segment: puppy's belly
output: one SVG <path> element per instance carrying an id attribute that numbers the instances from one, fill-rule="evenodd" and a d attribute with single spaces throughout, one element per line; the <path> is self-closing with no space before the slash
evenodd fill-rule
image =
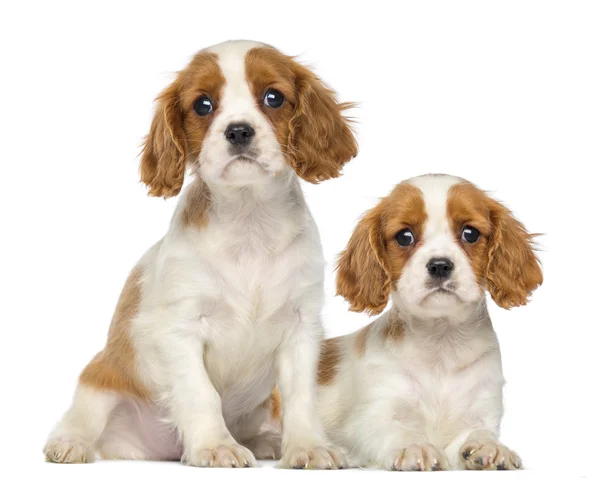
<path id="1" fill-rule="evenodd" d="M 250 414 L 262 403 L 269 397 L 275 384 L 275 377 L 274 368 L 270 367 L 262 370 L 256 370 L 254 375 L 248 375 L 247 380 L 236 383 L 224 390 L 222 394 L 222 401 L 223 415 L 227 425 L 231 428 L 236 428 L 236 424 L 246 416 Z"/>
<path id="2" fill-rule="evenodd" d="M 98 442 L 98 451 L 103 458 L 112 459 L 180 460 L 183 450 L 176 431 L 168 421 L 166 413 L 155 404 L 127 398 L 122 401 L 113 412 L 107 426 Z"/>
<path id="3" fill-rule="evenodd" d="M 205 363 L 210 379 L 222 399 L 223 415 L 228 425 L 234 423 L 241 417 L 250 413 L 269 396 L 276 380 L 275 373 L 275 358 L 276 348 L 267 340 L 255 337 L 248 336 L 241 330 L 239 340 L 232 339 L 228 346 L 224 343 L 216 343 L 208 346 L 205 358 Z"/>
<path id="4" fill-rule="evenodd" d="M 178 434 L 169 420 L 167 412 L 156 404 L 134 399 L 124 398 L 122 402 L 115 408 L 103 433 L 97 444 L 98 451 L 104 459 L 173 460 L 181 459 L 183 448 Z M 233 433 L 239 425 L 239 421 L 256 409 L 258 405 L 268 397 L 274 384 L 274 374 L 271 368 L 257 371 L 255 375 L 248 375 L 252 380 L 233 384 L 221 393 L 224 420 Z"/>
<path id="5" fill-rule="evenodd" d="M 205 351 L 205 365 L 209 376 L 214 386 L 223 399 L 223 412 L 227 423 L 234 421 L 239 417 L 250 412 L 268 397 L 275 383 L 275 373 L 276 355 L 286 330 L 298 324 L 298 314 L 294 312 L 289 306 L 266 315 L 242 314 L 240 309 L 221 309 L 207 317 L 207 323 L 212 329 Z M 238 320 L 232 320 L 231 316 L 237 316 Z"/>

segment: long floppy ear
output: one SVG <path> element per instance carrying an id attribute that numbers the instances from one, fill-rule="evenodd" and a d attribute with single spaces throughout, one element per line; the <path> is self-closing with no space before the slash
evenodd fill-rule
<path id="1" fill-rule="evenodd" d="M 177 195 L 182 188 L 186 165 L 186 144 L 181 111 L 179 105 L 178 81 L 175 81 L 157 97 L 157 107 L 151 125 L 150 131 L 145 140 L 142 152 L 140 167 L 141 179 L 149 188 L 149 194 L 153 196 L 171 197 Z"/>
<path id="2" fill-rule="evenodd" d="M 357 155 L 357 143 L 350 127 L 350 121 L 342 115 L 343 111 L 352 107 L 352 103 L 337 103 L 335 92 L 328 87 L 310 70 L 293 61 L 298 98 L 293 115 L 289 123 L 288 153 L 291 159 L 290 163 L 299 176 L 313 184 L 327 179 L 338 177 L 344 164 Z"/>
<path id="3" fill-rule="evenodd" d="M 488 249 L 488 261 L 486 271 L 487 286 L 491 296 L 498 306 L 506 309 L 527 304 L 528 299 L 531 294 L 543 281 L 542 272 L 539 261 L 534 252 L 533 238 L 537 235 L 528 233 L 522 223 L 518 221 L 507 207 L 488 197 L 488 206 L 493 227 Z"/>
<path id="4" fill-rule="evenodd" d="M 337 268 L 337 295 L 342 295 L 350 304 L 350 310 L 358 312 L 366 311 L 372 315 L 380 313 L 387 306 L 391 285 L 391 276 L 385 246 L 384 237 L 382 233 L 380 212 L 378 206 L 363 217 L 356 227 L 345 250 L 340 255 Z"/>

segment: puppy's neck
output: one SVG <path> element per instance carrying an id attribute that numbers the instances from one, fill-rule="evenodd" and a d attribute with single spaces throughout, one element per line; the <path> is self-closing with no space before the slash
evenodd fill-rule
<path id="1" fill-rule="evenodd" d="M 408 334 L 417 340 L 430 342 L 441 341 L 466 341 L 481 335 L 482 330 L 492 330 L 491 323 L 484 298 L 477 302 L 461 308 L 459 313 L 455 311 L 446 315 L 432 316 L 423 316 L 412 314 L 398 306 L 394 305 L 390 311 L 390 320 L 402 323 Z"/>
<path id="2" fill-rule="evenodd" d="M 485 299 L 475 305 L 459 320 L 454 316 L 431 318 L 426 319 L 409 315 L 394 307 L 390 310 L 388 318 L 388 326 L 403 327 L 402 335 L 406 345 L 403 350 L 408 350 L 412 361 L 437 370 L 455 371 L 463 369 L 487 354 L 498 352 L 498 343 L 485 304 Z"/>
<path id="3" fill-rule="evenodd" d="M 224 247 L 235 249 L 242 247 L 249 251 L 253 248 L 275 253 L 284 249 L 300 234 L 311 221 L 297 177 L 275 176 L 256 185 L 238 186 L 215 184 L 208 184 L 199 178 L 191 182 L 183 195 L 173 223 L 173 229 L 177 232 L 189 229 L 202 232 L 210 230 L 210 240 Z"/>
<path id="4" fill-rule="evenodd" d="M 211 194 L 211 209 L 213 213 L 223 218 L 235 218 L 245 213 L 260 211 L 271 211 L 286 210 L 299 205 L 303 206 L 304 200 L 297 178 L 292 177 L 288 174 L 274 176 L 259 183 L 240 186 L 228 184 L 215 183 L 207 184 Z"/>

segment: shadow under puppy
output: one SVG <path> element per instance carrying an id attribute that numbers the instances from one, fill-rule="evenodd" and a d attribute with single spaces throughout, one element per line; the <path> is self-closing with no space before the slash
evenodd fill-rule
<path id="1" fill-rule="evenodd" d="M 349 105 L 336 102 L 335 94 L 310 70 L 270 46 L 248 40 L 222 43 L 199 52 L 161 95 L 142 154 L 141 175 L 153 196 L 174 197 L 182 188 L 186 169 L 194 176 L 181 197 L 167 234 L 140 259 L 128 278 L 116 308 L 105 348 L 83 370 L 70 408 L 52 432 L 44 450 L 47 460 L 60 463 L 91 462 L 97 452 L 104 458 L 162 460 L 181 460 L 192 466 L 239 467 L 255 465 L 255 458 L 281 458 L 281 466 L 299 468 L 336 468 L 344 465 L 343 457 L 327 441 L 319 421 L 316 404 L 316 370 L 322 333 L 320 314 L 323 301 L 324 262 L 318 231 L 301 192 L 299 177 L 314 183 L 340 175 L 341 167 L 356 154 L 357 145 L 343 112 Z M 276 381 L 281 394 L 284 421 L 283 438 L 262 429 L 269 416 L 269 398 Z"/>
<path id="2" fill-rule="evenodd" d="M 532 245 L 532 237 L 504 206 L 467 181 L 447 175 L 425 175 L 402 182 L 359 222 L 338 264 L 337 291 L 351 303 L 351 310 L 378 314 L 385 308 L 391 295 L 392 307 L 368 326 L 353 334 L 327 340 L 323 343 L 318 373 L 320 415 L 329 437 L 349 451 L 351 462 L 361 466 L 375 466 L 391 470 L 498 469 L 518 469 L 523 467 L 518 455 L 499 442 L 499 428 L 503 411 L 502 396 L 503 378 L 499 345 L 486 308 L 485 289 L 502 309 L 525 305 L 532 291 L 542 283 L 542 273 Z"/>

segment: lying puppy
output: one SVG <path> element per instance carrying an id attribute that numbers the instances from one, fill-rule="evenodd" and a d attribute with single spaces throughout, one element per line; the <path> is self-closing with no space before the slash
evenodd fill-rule
<path id="1" fill-rule="evenodd" d="M 131 272 L 117 305 L 105 347 L 82 372 L 71 407 L 52 433 L 44 450 L 48 461 L 66 463 L 94 461 L 96 451 L 104 458 L 135 459 L 180 459 L 193 466 L 237 467 L 255 465 L 255 459 L 280 457 L 280 437 L 261 430 L 269 414 L 269 397 L 276 381 L 282 396 L 284 429 L 282 466 L 298 468 L 334 468 L 343 466 L 343 458 L 326 440 L 317 414 L 315 377 L 322 329 L 320 316 L 323 299 L 324 261 L 317 229 L 304 200 L 297 176 L 314 183 L 338 176 L 344 163 L 357 153 L 357 145 L 342 111 L 350 105 L 337 103 L 334 94 L 311 71 L 269 46 L 249 41 L 227 42 L 201 51 L 158 98 L 158 106 L 143 151 L 140 174 L 154 196 L 172 197 L 181 191 L 187 168 L 194 176 L 181 198 L 166 236 L 148 250 Z"/>
<path id="2" fill-rule="evenodd" d="M 392 296 L 392 308 L 368 326 L 353 334 L 328 340 L 323 343 L 318 373 L 320 414 L 325 428 L 331 439 L 348 449 L 352 460 L 358 465 L 382 467 L 391 470 L 496 469 L 519 469 L 522 465 L 519 456 L 498 441 L 500 420 L 503 412 L 502 393 L 503 380 L 499 347 L 486 307 L 485 288 L 500 307 L 507 308 L 524 305 L 532 291 L 542 283 L 542 273 L 532 247 L 532 237 L 505 207 L 467 181 L 446 175 L 425 175 L 401 183 L 360 221 L 339 260 L 337 289 L 351 304 L 351 310 L 380 314 Z"/>

